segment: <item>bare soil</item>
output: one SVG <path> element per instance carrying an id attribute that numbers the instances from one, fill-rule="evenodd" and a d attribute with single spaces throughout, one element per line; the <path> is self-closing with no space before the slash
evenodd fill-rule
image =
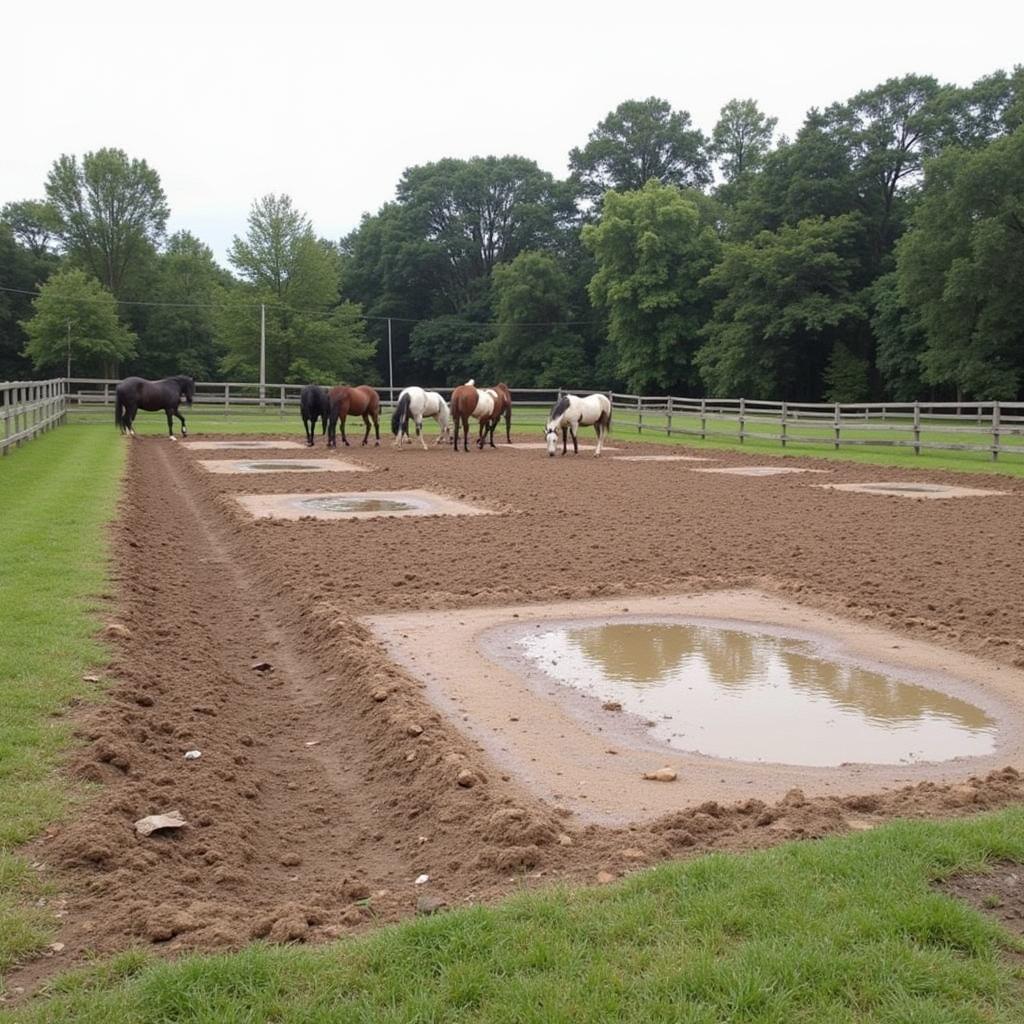
<path id="1" fill-rule="evenodd" d="M 657 861 L 716 849 L 740 850 L 871 826 L 892 816 L 960 816 L 1024 799 L 1024 781 L 1013 766 L 945 785 L 928 781 L 876 792 L 809 797 L 795 788 L 777 800 L 705 801 L 626 828 L 578 823 L 570 808 L 545 801 L 498 768 L 475 740 L 429 702 L 423 683 L 393 661 L 358 617 L 386 612 L 515 604 L 748 587 L 1008 666 L 1024 667 L 1024 587 L 1024 482 L 978 477 L 1006 495 L 941 503 L 810 487 L 824 477 L 800 473 L 758 478 L 693 472 L 686 464 L 629 462 L 585 455 L 551 458 L 540 452 L 348 448 L 342 454 L 374 471 L 351 476 L 351 489 L 424 488 L 501 514 L 330 522 L 253 520 L 231 494 L 336 490 L 335 474 L 211 475 L 198 466 L 188 444 L 148 438 L 132 440 L 125 492 L 113 540 L 120 602 L 107 702 L 73 710 L 81 743 L 68 760 L 69 773 L 103 786 L 72 818 L 50 829 L 26 851 L 60 890 L 62 953 L 21 968 L 7 981 L 30 988 L 59 968 L 140 942 L 166 951 L 236 947 L 264 935 L 274 941 L 318 941 L 410 915 L 424 893 L 454 906 L 492 900 L 523 887 L 619 876 Z M 963 477 L 794 459 L 792 465 L 826 470 L 836 482 L 883 480 L 963 482 Z M 137 837 L 134 820 L 176 808 L 190 824 L 172 833 Z M 769 460 L 721 454 L 720 465 L 768 464 Z M 627 454 L 651 452 L 642 445 L 621 445 Z"/>

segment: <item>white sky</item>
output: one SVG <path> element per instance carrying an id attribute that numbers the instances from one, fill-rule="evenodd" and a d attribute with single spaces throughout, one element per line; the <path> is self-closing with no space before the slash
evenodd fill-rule
<path id="1" fill-rule="evenodd" d="M 915 71 L 960 85 L 1024 59 L 1024 4 L 979 0 L 969 5 L 871 0 L 837 4 L 810 2 L 684 4 L 654 1 L 629 4 L 435 2 L 365 5 L 357 15 L 350 4 L 186 2 L 156 5 L 116 2 L 97 4 L 10 4 L 0 24 L 4 42 L 0 78 L 4 112 L 0 164 L 0 202 L 42 196 L 45 177 L 55 157 L 115 145 L 158 170 L 173 213 L 168 230 L 188 228 L 223 257 L 234 233 L 242 233 L 252 199 L 268 192 L 288 192 L 323 237 L 338 238 L 390 198 L 404 167 L 447 157 L 519 153 L 561 178 L 569 152 L 622 100 L 656 95 L 691 113 L 695 124 L 708 134 L 730 97 L 752 97 L 792 135 L 810 106 L 824 106 L 896 76 Z"/>

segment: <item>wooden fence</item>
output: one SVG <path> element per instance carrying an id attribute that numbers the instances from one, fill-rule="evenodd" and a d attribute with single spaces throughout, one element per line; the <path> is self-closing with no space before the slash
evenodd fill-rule
<path id="1" fill-rule="evenodd" d="M 634 428 L 640 436 L 655 434 L 732 441 L 741 445 L 751 440 L 803 446 L 904 448 L 919 454 L 924 450 L 962 451 L 1024 457 L 1024 402 L 808 403 L 634 395 L 608 392 L 613 402 L 613 426 Z M 4 392 L 4 449 L 61 420 L 66 406 L 77 420 L 112 415 L 117 380 L 73 378 L 65 380 L 0 384 Z M 293 416 L 297 410 L 302 385 L 269 384 L 262 388 L 250 382 L 196 383 L 195 411 L 241 418 L 250 415 Z M 514 424 L 529 429 L 542 427 L 551 404 L 563 393 L 560 389 L 513 389 Z M 384 406 L 390 408 L 400 389 L 379 388 Z M 442 386 L 434 389 L 447 396 L 452 388 Z M 22 410 L 18 415 L 7 411 L 17 406 Z"/>
<path id="2" fill-rule="evenodd" d="M 0 382 L 0 419 L 2 426 L 0 433 L 0 455 L 7 455 L 11 449 L 64 421 L 66 414 L 66 379 L 52 379 L 43 381 L 24 381 Z"/>

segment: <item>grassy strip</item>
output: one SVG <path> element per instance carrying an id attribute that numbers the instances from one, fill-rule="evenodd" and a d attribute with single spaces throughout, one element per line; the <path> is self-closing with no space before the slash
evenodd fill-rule
<path id="1" fill-rule="evenodd" d="M 1007 436 L 1003 441 L 1020 448 L 1020 453 L 1003 453 L 995 463 L 986 452 L 922 450 L 920 456 L 905 448 L 855 446 L 833 450 L 830 427 L 803 425 L 791 427 L 793 434 L 822 437 L 820 445 L 789 441 L 784 449 L 779 442 L 749 438 L 742 443 L 737 438 L 726 436 L 702 439 L 696 434 L 700 421 L 674 415 L 673 428 L 691 430 L 695 433 L 667 435 L 656 428 L 664 428 L 667 419 L 662 415 L 645 413 L 643 431 L 637 429 L 635 412 L 619 409 L 613 422 L 612 438 L 688 446 L 695 449 L 725 450 L 777 457 L 802 456 L 900 468 L 985 473 L 1024 477 L 1024 441 Z M 283 414 L 274 406 L 263 411 L 239 406 L 227 412 L 205 411 L 199 406 L 185 414 L 191 433 L 289 433 L 302 441 L 302 427 L 298 412 L 290 408 Z M 535 432 L 541 442 L 548 407 L 517 405 L 513 414 L 513 427 L 518 434 Z M 842 437 L 882 440 L 907 439 L 906 430 L 868 431 L 843 426 Z M 165 415 L 140 413 L 135 424 L 139 434 L 166 435 Z M 71 411 L 70 420 L 97 426 L 112 424 L 112 411 L 95 409 Z M 921 435 L 927 440 L 980 443 L 983 439 L 944 433 L 938 423 Z M 708 421 L 708 428 L 726 435 L 739 429 L 733 421 Z M 747 418 L 747 431 L 777 432 L 777 427 L 758 424 L 756 418 Z M 348 423 L 349 437 L 360 441 L 364 425 L 357 418 Z M 390 425 L 386 416 L 381 417 L 382 444 L 391 442 Z M 581 439 L 586 443 L 593 444 L 593 428 L 582 428 Z M 436 421 L 426 420 L 425 432 L 436 435 Z M 476 423 L 471 424 L 471 439 L 476 437 Z M 500 440 L 504 432 L 503 424 L 496 437 Z M 317 446 L 322 444 L 318 429 Z"/>
<path id="2" fill-rule="evenodd" d="M 124 451 L 115 434 L 71 425 L 55 430 L 0 459 L 0 605 L 3 609 L 3 641 L 0 645 L 0 922 L 0 971 L 49 939 L 49 917 L 33 904 L 42 891 L 37 876 L 11 850 L 36 834 L 65 809 L 70 794 L 53 770 L 59 754 L 68 742 L 68 730 L 52 718 L 71 698 L 90 691 L 81 674 L 104 663 L 105 651 L 95 639 L 98 597 L 106 590 L 106 549 L 104 526 L 113 515 Z"/>
<path id="3" fill-rule="evenodd" d="M 654 869 L 611 888 L 526 895 L 493 909 L 473 908 L 382 930 L 370 936 L 324 949 L 251 947 L 240 954 L 154 964 L 137 952 L 58 982 L 50 999 L 8 1018 L 15 1021 L 110 1022 L 329 1022 L 570 1022 L 794 1022 L 947 1024 L 952 1021 L 1021 1022 L 1022 974 L 1003 954 L 1015 942 L 993 922 L 930 887 L 935 879 L 1006 857 L 1024 861 L 1024 809 L 1015 809 L 966 821 L 938 823 L 899 823 L 865 834 L 785 846 L 752 855 L 717 855 Z"/>

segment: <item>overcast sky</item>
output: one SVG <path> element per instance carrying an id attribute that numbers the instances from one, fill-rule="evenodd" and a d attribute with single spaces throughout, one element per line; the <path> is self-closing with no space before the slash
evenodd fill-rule
<path id="1" fill-rule="evenodd" d="M 852 2 L 703 3 L 699 12 L 689 3 L 473 3 L 363 4 L 367 14 L 352 13 L 352 4 L 274 3 L 58 3 L 9 5 L 2 21 L 4 44 L 0 70 L 4 112 L 0 164 L 0 202 L 42 196 L 46 174 L 56 156 L 111 146 L 145 159 L 159 172 L 172 210 L 169 230 L 187 228 L 209 244 L 221 261 L 234 234 L 243 232 L 251 200 L 267 192 L 288 192 L 322 237 L 339 238 L 391 197 L 404 167 L 448 157 L 514 153 L 532 158 L 557 177 L 566 175 L 567 154 L 622 100 L 656 95 L 691 113 L 695 124 L 708 134 L 730 97 L 752 97 L 792 135 L 810 106 L 822 106 L 911 71 L 962 84 L 1024 59 L 1024 4 L 977 0 L 972 4 Z"/>

